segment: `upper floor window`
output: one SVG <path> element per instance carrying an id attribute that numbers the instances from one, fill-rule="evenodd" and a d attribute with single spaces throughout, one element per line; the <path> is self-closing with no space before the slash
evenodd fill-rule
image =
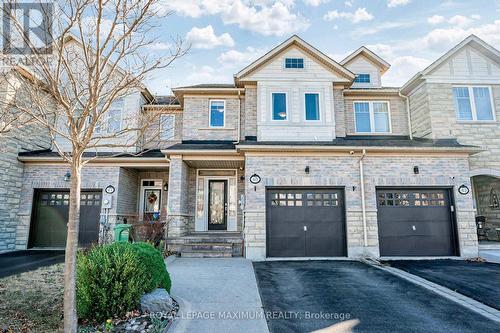
<path id="1" fill-rule="evenodd" d="M 272 119 L 275 120 L 286 120 L 287 118 L 287 110 L 286 93 L 272 93 Z"/>
<path id="2" fill-rule="evenodd" d="M 389 102 L 381 101 L 368 101 L 364 102 L 354 102 L 356 132 L 361 133 L 387 133 L 391 132 L 390 125 L 389 106 Z"/>
<path id="3" fill-rule="evenodd" d="M 221 100 L 211 100 L 210 103 L 210 108 L 209 121 L 210 127 L 224 127 L 225 125 L 225 101 Z"/>
<path id="4" fill-rule="evenodd" d="M 304 68 L 304 59 L 302 58 L 285 58 L 285 68 Z"/>
<path id="5" fill-rule="evenodd" d="M 175 115 L 169 114 L 161 114 L 160 117 L 160 139 L 163 140 L 170 140 L 174 138 L 175 132 Z"/>
<path id="6" fill-rule="evenodd" d="M 124 104 L 124 100 L 125 99 L 121 98 L 114 101 L 104 115 L 105 120 L 101 122 L 101 121 L 96 124 L 95 129 L 95 133 L 99 134 L 103 132 L 112 133 L 116 133 L 122 130 L 122 125 Z"/>
<path id="7" fill-rule="evenodd" d="M 492 97 L 490 87 L 485 87 L 462 86 L 458 87 L 453 87 L 453 91 L 456 111 L 457 115 L 457 119 L 465 121 L 469 120 L 474 121 L 489 121 L 494 120 Z"/>
<path id="8" fill-rule="evenodd" d="M 308 120 L 320 120 L 319 101 L 319 94 L 317 93 L 306 93 L 305 96 L 305 119 Z"/>
<path id="9" fill-rule="evenodd" d="M 355 78 L 354 82 L 359 83 L 370 83 L 370 74 L 357 74 Z"/>

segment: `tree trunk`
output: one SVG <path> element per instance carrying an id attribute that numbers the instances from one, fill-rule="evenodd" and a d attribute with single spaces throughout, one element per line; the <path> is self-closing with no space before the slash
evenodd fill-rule
<path id="1" fill-rule="evenodd" d="M 76 291 L 76 256 L 78 245 L 78 240 L 80 216 L 80 203 L 81 181 L 81 164 L 78 158 L 74 156 L 73 164 L 71 170 L 71 182 L 70 195 L 69 210 L 68 229 L 65 256 L 64 283 L 64 332 L 69 333 L 77 333 Z"/>

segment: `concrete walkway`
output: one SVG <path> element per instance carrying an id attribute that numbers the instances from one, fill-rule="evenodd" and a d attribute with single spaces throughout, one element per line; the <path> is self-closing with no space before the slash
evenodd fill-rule
<path id="1" fill-rule="evenodd" d="M 237 332 L 254 333 L 269 332 L 262 310 L 262 305 L 251 261 L 240 258 L 215 259 L 179 258 L 166 266 L 172 278 L 172 296 L 179 301 L 181 307 L 178 316 L 171 329 L 174 333 L 191 332 Z"/>

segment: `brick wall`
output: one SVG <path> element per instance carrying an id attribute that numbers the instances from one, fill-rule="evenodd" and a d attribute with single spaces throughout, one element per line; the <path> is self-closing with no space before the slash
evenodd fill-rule
<path id="1" fill-rule="evenodd" d="M 243 130 L 244 136 L 257 136 L 257 87 L 245 87 L 245 97 L 244 120 L 244 132 Z"/>
<path id="2" fill-rule="evenodd" d="M 182 111 L 176 111 L 162 111 L 161 114 L 170 114 L 175 116 L 175 120 L 174 137 L 168 140 L 161 140 L 160 135 L 160 116 L 155 122 L 151 123 L 147 130 L 145 134 L 143 149 L 164 149 L 174 144 L 179 143 L 182 139 L 183 114 Z"/>
<path id="3" fill-rule="evenodd" d="M 212 98 L 215 99 L 223 99 L 226 101 L 225 120 L 225 128 L 209 128 L 209 98 L 203 97 L 185 97 L 184 102 L 182 139 L 185 140 L 230 140 L 235 141 L 237 140 L 238 118 L 240 103 L 238 97 L 232 98 Z"/>
<path id="4" fill-rule="evenodd" d="M 391 127 L 392 127 L 392 135 L 402 135 L 406 136 L 409 135 L 408 126 L 408 121 L 405 100 L 399 97 L 383 97 L 375 99 L 378 101 L 388 101 L 389 103 Z M 353 106 L 353 101 L 363 101 L 368 99 L 361 97 L 353 97 L 349 96 L 351 97 L 345 99 L 345 116 L 346 128 L 347 134 L 351 134 L 355 133 L 355 116 Z"/>
<path id="5" fill-rule="evenodd" d="M 412 131 L 415 137 L 427 138 L 431 134 L 432 130 L 430 114 L 429 113 L 429 99 L 427 93 L 427 87 L 424 83 L 409 95 L 409 99 L 411 118 Z"/>
<path id="6" fill-rule="evenodd" d="M 335 123 L 335 133 L 336 137 L 346 137 L 346 124 L 345 107 L 345 103 L 343 94 L 343 90 L 336 87 L 334 87 L 333 92 L 334 111 Z"/>
<path id="7" fill-rule="evenodd" d="M 27 245 L 31 214 L 35 189 L 69 189 L 70 184 L 64 180 L 64 176 L 69 169 L 66 165 L 34 165 L 26 164 L 21 188 L 22 193 L 21 202 L 17 215 L 18 219 L 16 220 L 17 228 L 16 249 L 25 249 Z M 120 167 L 88 166 L 82 170 L 82 189 L 95 189 L 102 190 L 109 185 L 114 186 L 116 190 L 112 197 L 112 207 L 109 212 L 109 221 L 111 225 L 111 230 L 117 221 L 123 221 L 124 218 L 129 216 L 117 214 L 118 202 L 118 198 L 122 199 L 123 196 L 129 195 L 128 191 L 120 191 L 119 183 L 120 175 Z M 111 232 L 109 232 L 107 237 L 111 237 Z"/>
<path id="8" fill-rule="evenodd" d="M 464 196 L 458 194 L 455 189 L 462 184 L 471 185 L 468 176 L 468 162 L 466 157 L 434 157 L 406 156 L 402 157 L 386 156 L 368 156 L 364 158 L 365 172 L 365 190 L 367 215 L 368 247 L 364 249 L 361 200 L 359 177 L 358 156 L 319 156 L 315 157 L 293 156 L 265 156 L 247 155 L 245 171 L 247 181 L 250 175 L 257 173 L 262 177 L 261 183 L 257 185 L 255 192 L 253 185 L 247 183 L 245 215 L 245 237 L 247 256 L 253 259 L 263 259 L 265 255 L 266 226 L 265 221 L 265 186 L 338 186 L 345 188 L 348 257 L 355 257 L 365 255 L 379 257 L 376 197 L 376 186 L 454 186 L 461 256 L 466 257 L 477 256 L 477 242 L 471 194 Z M 419 165 L 420 175 L 413 175 L 413 165 Z M 304 173 L 305 165 L 310 167 L 310 175 Z"/>

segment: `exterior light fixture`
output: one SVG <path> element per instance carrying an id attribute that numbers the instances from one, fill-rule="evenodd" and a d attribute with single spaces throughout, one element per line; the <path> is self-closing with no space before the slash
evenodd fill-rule
<path id="1" fill-rule="evenodd" d="M 310 168 L 311 167 L 307 166 L 305 168 L 305 173 L 308 174 L 310 173 Z"/>
<path id="2" fill-rule="evenodd" d="M 414 174 L 419 174 L 419 167 L 418 166 L 414 166 L 413 169 Z"/>
<path id="3" fill-rule="evenodd" d="M 165 183 L 163 187 L 164 192 L 165 191 L 168 191 L 168 183 Z"/>
<path id="4" fill-rule="evenodd" d="M 68 170 L 64 176 L 64 181 L 68 182 L 70 180 L 71 176 L 70 172 Z"/>

